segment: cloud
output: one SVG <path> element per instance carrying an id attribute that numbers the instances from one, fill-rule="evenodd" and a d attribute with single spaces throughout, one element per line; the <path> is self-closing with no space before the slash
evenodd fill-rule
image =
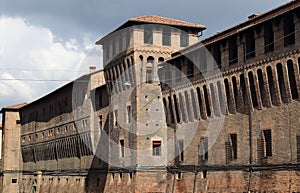
<path id="1" fill-rule="evenodd" d="M 42 27 L 29 24 L 26 20 L 19 18 L 2 17 L 0 20 L 0 78 L 0 105 L 3 106 L 24 102 L 29 102 L 44 95 L 67 82 L 62 80 L 73 80 L 81 74 L 88 71 L 88 66 L 81 67 L 87 59 L 87 50 L 83 49 L 88 45 L 80 45 L 76 39 L 71 39 L 64 42 L 55 41 L 54 34 L 47 28 Z M 79 71 L 80 68 L 87 68 Z M 97 60 L 99 64 L 99 57 Z"/>
<path id="2" fill-rule="evenodd" d="M 130 18 L 136 16 L 153 14 L 168 17 L 172 17 L 206 25 L 208 28 L 205 34 L 210 35 L 218 31 L 223 30 L 239 22 L 246 20 L 248 15 L 258 12 L 264 12 L 288 2 L 288 0 L 254 0 L 250 1 L 232 0 L 228 0 L 224 1 L 216 0 L 205 1 L 201 0 L 187 0 L 183 1 L 163 0 L 154 0 L 148 1 L 132 0 L 128 1 L 120 0 L 115 0 L 111 1 L 105 0 L 98 1 L 94 0 L 89 1 L 69 0 L 56 0 L 48 1 L 28 0 L 24 1 L 16 0 L 1 0 L 2 13 L 6 15 L 11 15 L 24 17 L 28 19 L 32 22 L 47 26 L 54 32 L 61 37 L 74 38 L 72 37 L 82 38 L 80 34 L 87 33 L 91 33 L 94 41 L 101 36 L 109 32 Z"/>

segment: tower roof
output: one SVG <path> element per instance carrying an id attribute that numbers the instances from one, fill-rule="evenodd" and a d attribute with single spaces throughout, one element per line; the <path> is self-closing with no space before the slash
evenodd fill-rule
<path id="1" fill-rule="evenodd" d="M 122 29 L 136 25 L 143 24 L 155 24 L 171 26 L 179 28 L 191 28 L 189 29 L 195 30 L 199 32 L 205 30 L 206 28 L 205 26 L 200 24 L 196 24 L 189 22 L 181 20 L 170 18 L 159 16 L 153 15 L 149 15 L 147 16 L 141 16 L 132 18 L 127 21 L 116 29 L 105 36 L 96 42 L 96 44 L 101 45 L 106 38 L 115 32 Z"/>
<path id="2" fill-rule="evenodd" d="M 3 113 L 5 111 L 17 111 L 24 106 L 28 105 L 26 104 L 28 103 L 23 103 L 19 104 L 8 106 L 2 108 L 0 112 Z"/>
<path id="3" fill-rule="evenodd" d="M 198 30 L 202 30 L 206 28 L 205 26 L 200 24 L 196 24 L 189 22 L 181 20 L 170 18 L 159 16 L 154 15 L 151 15 L 147 16 L 141 16 L 133 18 L 132 17 L 129 21 L 135 22 L 156 24 L 160 24 L 174 26 L 186 27 L 200 29 Z"/>

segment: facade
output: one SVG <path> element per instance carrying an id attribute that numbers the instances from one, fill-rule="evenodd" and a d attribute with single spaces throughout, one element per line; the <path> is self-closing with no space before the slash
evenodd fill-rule
<path id="1" fill-rule="evenodd" d="M 103 70 L 91 72 L 45 96 L 29 104 L 15 108 L 5 108 L 1 111 L 3 115 L 2 192 L 94 192 L 300 192 L 300 106 L 299 102 L 300 90 L 300 32 L 300 0 L 291 2 L 261 15 L 255 14 L 249 17 L 247 21 L 199 42 L 197 41 L 205 26 L 157 16 L 143 16 L 131 19 L 95 43 L 103 46 Z M 17 135 L 19 142 L 10 147 Z M 17 157 L 20 162 L 10 162 Z M 12 135 L 11 129 L 18 131 Z"/>

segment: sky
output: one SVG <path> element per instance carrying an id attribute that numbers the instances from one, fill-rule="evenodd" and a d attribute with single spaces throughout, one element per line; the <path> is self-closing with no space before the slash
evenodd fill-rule
<path id="1" fill-rule="evenodd" d="M 93 44 L 99 39 L 122 24 L 130 18 L 145 15 L 157 15 L 174 18 L 205 25 L 207 28 L 201 38 L 208 37 L 244 21 L 253 13 L 263 13 L 289 2 L 285 0 L 253 0 L 249 1 L 233 0 L 211 0 L 207 1 L 199 0 L 187 0 L 183 1 L 165 0 L 88 0 L 84 1 L 74 0 L 0 0 L 0 108 L 14 104 L 33 101 L 41 97 L 81 75 L 88 72 L 88 67 L 93 64 L 98 69 L 102 68 L 102 48 Z"/>

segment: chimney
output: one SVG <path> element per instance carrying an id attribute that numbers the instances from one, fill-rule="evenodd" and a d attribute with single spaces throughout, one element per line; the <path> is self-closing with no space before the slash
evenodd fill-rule
<path id="1" fill-rule="evenodd" d="M 249 20 L 253 19 L 261 15 L 260 13 L 257 13 L 253 14 L 249 16 L 248 17 Z"/>
<path id="2" fill-rule="evenodd" d="M 89 66 L 89 73 L 91 73 L 95 71 L 96 71 L 96 66 Z"/>

